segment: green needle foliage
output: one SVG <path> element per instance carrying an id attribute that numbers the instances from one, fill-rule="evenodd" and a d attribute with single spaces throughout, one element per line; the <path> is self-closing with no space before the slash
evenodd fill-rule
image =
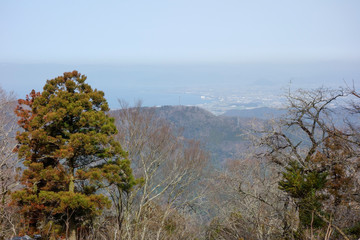
<path id="1" fill-rule="evenodd" d="M 282 174 L 282 179 L 279 183 L 279 188 L 284 191 L 288 193 L 296 202 L 299 209 L 300 229 L 305 228 L 311 227 L 318 228 L 323 226 L 324 222 L 314 213 L 321 212 L 322 206 L 322 201 L 324 200 L 324 196 L 322 193 L 326 185 L 327 179 L 326 179 L 328 174 L 325 172 L 319 172 L 315 170 L 310 171 L 306 171 L 296 162 L 292 161 Z"/>
<path id="2" fill-rule="evenodd" d="M 19 100 L 15 111 L 19 118 L 18 122 L 23 131 L 17 133 L 18 146 L 16 150 L 20 159 L 24 160 L 25 168 L 20 179 L 24 188 L 13 193 L 13 203 L 18 206 L 23 216 L 23 225 L 24 233 L 31 234 L 40 233 L 44 236 L 76 235 L 76 228 L 85 228 L 101 213 L 103 209 L 111 204 L 107 197 L 101 194 L 101 189 L 114 185 L 128 193 L 134 183 L 130 162 L 127 158 L 127 153 L 123 151 L 119 143 L 113 137 L 117 132 L 113 119 L 105 114 L 109 109 L 103 91 L 93 90 L 90 85 L 85 83 L 86 77 L 77 71 L 63 73 L 64 75 L 47 81 L 41 93 L 37 93 L 33 90 L 24 100 Z"/>

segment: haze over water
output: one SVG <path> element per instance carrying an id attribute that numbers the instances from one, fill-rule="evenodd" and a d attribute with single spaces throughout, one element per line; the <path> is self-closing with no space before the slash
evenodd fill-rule
<path id="1" fill-rule="evenodd" d="M 339 1 L 335 0 L 303 1 L 266 0 L 250 1 L 226 0 L 222 1 L 208 0 L 185 0 L 179 1 L 157 0 L 122 1 L 110 0 L 105 2 L 88 0 L 70 1 L 21 0 L 0 2 L 0 86 L 9 91 L 14 90 L 19 97 L 23 97 L 33 89 L 40 91 L 46 81 L 74 69 L 88 76 L 88 81 L 92 86 L 104 91 L 112 109 L 119 108 L 118 97 L 131 103 L 141 98 L 145 106 L 172 105 L 198 105 L 212 110 L 218 106 L 220 112 L 225 108 L 233 106 L 240 108 L 270 104 L 278 104 L 276 97 L 289 87 L 315 88 L 321 86 L 336 87 L 350 85 L 360 86 L 360 16 L 358 12 L 360 5 L 358 0 Z M 228 101 L 228 107 L 223 104 Z"/>
<path id="2" fill-rule="evenodd" d="M 192 105 L 205 104 L 207 100 L 200 97 L 207 93 L 219 96 L 239 95 L 239 97 L 251 94 L 266 95 L 266 94 L 279 95 L 283 94 L 286 88 L 314 88 L 322 86 L 335 87 L 350 85 L 360 85 L 360 64 L 345 62 L 328 62 L 318 63 L 257 63 L 185 65 L 106 65 L 71 65 L 49 64 L 0 64 L 1 86 L 8 90 L 14 90 L 17 95 L 22 98 L 33 89 L 41 91 L 46 80 L 60 75 L 66 71 L 71 71 L 75 69 L 88 76 L 88 82 L 94 87 L 105 92 L 111 108 L 119 108 L 118 99 L 125 100 L 131 104 L 137 100 L 142 100 L 145 106 L 172 105 Z"/>

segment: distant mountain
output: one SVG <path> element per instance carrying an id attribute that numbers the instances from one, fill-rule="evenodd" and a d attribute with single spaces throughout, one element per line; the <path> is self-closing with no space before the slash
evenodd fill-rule
<path id="1" fill-rule="evenodd" d="M 248 149 L 249 143 L 246 139 L 245 135 L 247 130 L 250 129 L 250 123 L 254 121 L 263 121 L 242 117 L 217 116 L 201 108 L 192 106 L 164 106 L 155 108 L 155 112 L 157 116 L 167 121 L 176 129 L 182 129 L 184 138 L 199 140 L 212 155 L 212 162 L 219 167 L 223 161 L 230 158 L 238 158 Z"/>
<path id="2" fill-rule="evenodd" d="M 229 110 L 225 112 L 222 116 L 237 117 L 253 118 L 264 119 L 269 119 L 276 118 L 280 117 L 286 113 L 286 109 L 278 109 L 266 107 L 262 107 L 258 108 L 249 109 L 237 110 Z"/>
<path id="3" fill-rule="evenodd" d="M 205 147 L 211 154 L 213 163 L 217 165 L 221 164 L 226 159 L 239 157 L 249 144 L 245 137 L 245 133 L 251 119 L 245 118 L 222 116 L 217 116 L 199 107 L 181 106 L 165 106 L 163 107 L 155 108 L 158 115 L 172 124 L 176 128 L 182 128 L 184 137 L 201 141 Z"/>
<path id="4" fill-rule="evenodd" d="M 153 108 L 143 107 L 144 110 L 148 109 L 155 112 L 158 117 L 165 120 L 171 124 L 174 129 L 182 129 L 182 134 L 185 138 L 199 140 L 211 154 L 212 163 L 216 166 L 220 167 L 223 162 L 227 159 L 231 159 L 243 157 L 251 149 L 250 142 L 247 138 L 247 134 L 254 126 L 258 127 L 267 123 L 269 119 L 283 117 L 287 110 L 282 109 L 275 109 L 266 107 L 246 110 L 232 110 L 227 112 L 223 115 L 217 116 L 206 110 L 199 107 L 191 106 L 164 106 Z M 338 108 L 333 108 L 329 116 L 336 125 L 340 127 L 344 125 L 343 117 L 349 115 L 344 109 Z M 355 116 L 350 116 L 349 120 L 355 120 Z"/>

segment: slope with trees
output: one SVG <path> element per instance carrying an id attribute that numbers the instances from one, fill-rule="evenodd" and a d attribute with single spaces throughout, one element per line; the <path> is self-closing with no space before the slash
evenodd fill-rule
<path id="1" fill-rule="evenodd" d="M 138 183 L 130 193 L 123 194 L 112 190 L 112 194 L 118 215 L 118 231 L 121 239 L 194 239 L 201 236 L 201 222 L 194 215 L 194 211 L 199 208 L 205 195 L 205 189 L 200 188 L 204 177 L 204 170 L 208 163 L 208 155 L 202 148 L 198 141 L 184 139 L 170 124 L 158 117 L 153 109 L 142 108 L 140 103 L 134 107 L 129 107 L 122 102 L 122 110 L 114 112 L 119 131 L 118 138 L 122 146 L 128 151 Z"/>
<path id="2" fill-rule="evenodd" d="M 2 92 L 0 100 L 0 174 L 1 194 L 0 239 L 7 239 L 14 235 L 39 234 L 45 239 L 176 239 L 354 239 L 360 238 L 359 160 L 360 156 L 359 95 L 354 89 L 329 89 L 301 90 L 287 93 L 288 104 L 287 113 L 280 118 L 270 120 L 260 120 L 234 117 L 216 116 L 199 108 L 182 106 L 154 108 L 144 108 L 139 104 L 132 108 L 123 103 L 121 110 L 110 112 L 103 92 L 93 89 L 87 84 L 85 76 L 73 71 L 48 81 L 41 93 L 32 92 L 26 99 L 19 100 L 15 111 L 20 129 L 16 135 L 13 95 Z M 341 110 L 339 103 L 344 105 L 350 96 L 353 101 Z M 209 153 L 203 149 L 210 151 L 217 162 L 209 163 Z M 21 176 L 16 178 L 17 170 Z"/>
<path id="3" fill-rule="evenodd" d="M 234 190 L 228 189 L 226 201 L 233 199 L 230 203 L 230 211 L 223 207 L 223 214 L 219 215 L 220 219 L 212 223 L 209 230 L 209 239 L 236 239 L 241 236 L 247 239 L 357 239 L 360 235 L 359 228 L 360 218 L 358 193 L 359 189 L 359 163 L 358 122 L 350 121 L 344 114 L 342 124 L 332 118 L 338 113 L 334 105 L 349 96 L 349 90 L 334 90 L 323 88 L 312 90 L 299 90 L 295 92 L 289 92 L 287 114 L 282 118 L 261 126 L 256 125 L 251 136 L 255 144 L 252 154 L 247 157 L 252 161 L 250 169 L 246 170 L 248 160 L 231 161 L 229 167 L 218 181 L 219 189 L 224 188 L 230 183 Z M 354 113 L 358 114 L 356 100 L 349 109 Z"/>

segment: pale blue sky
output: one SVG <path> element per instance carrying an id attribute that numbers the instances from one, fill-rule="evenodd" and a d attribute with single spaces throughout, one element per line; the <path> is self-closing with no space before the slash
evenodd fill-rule
<path id="1" fill-rule="evenodd" d="M 360 59 L 360 0 L 354 0 L 200 0 L 38 0 L 0 0 L 0 62 L 13 63 L 111 64 L 158 63 L 194 63 L 275 62 L 296 62 L 338 60 L 354 61 Z"/>

